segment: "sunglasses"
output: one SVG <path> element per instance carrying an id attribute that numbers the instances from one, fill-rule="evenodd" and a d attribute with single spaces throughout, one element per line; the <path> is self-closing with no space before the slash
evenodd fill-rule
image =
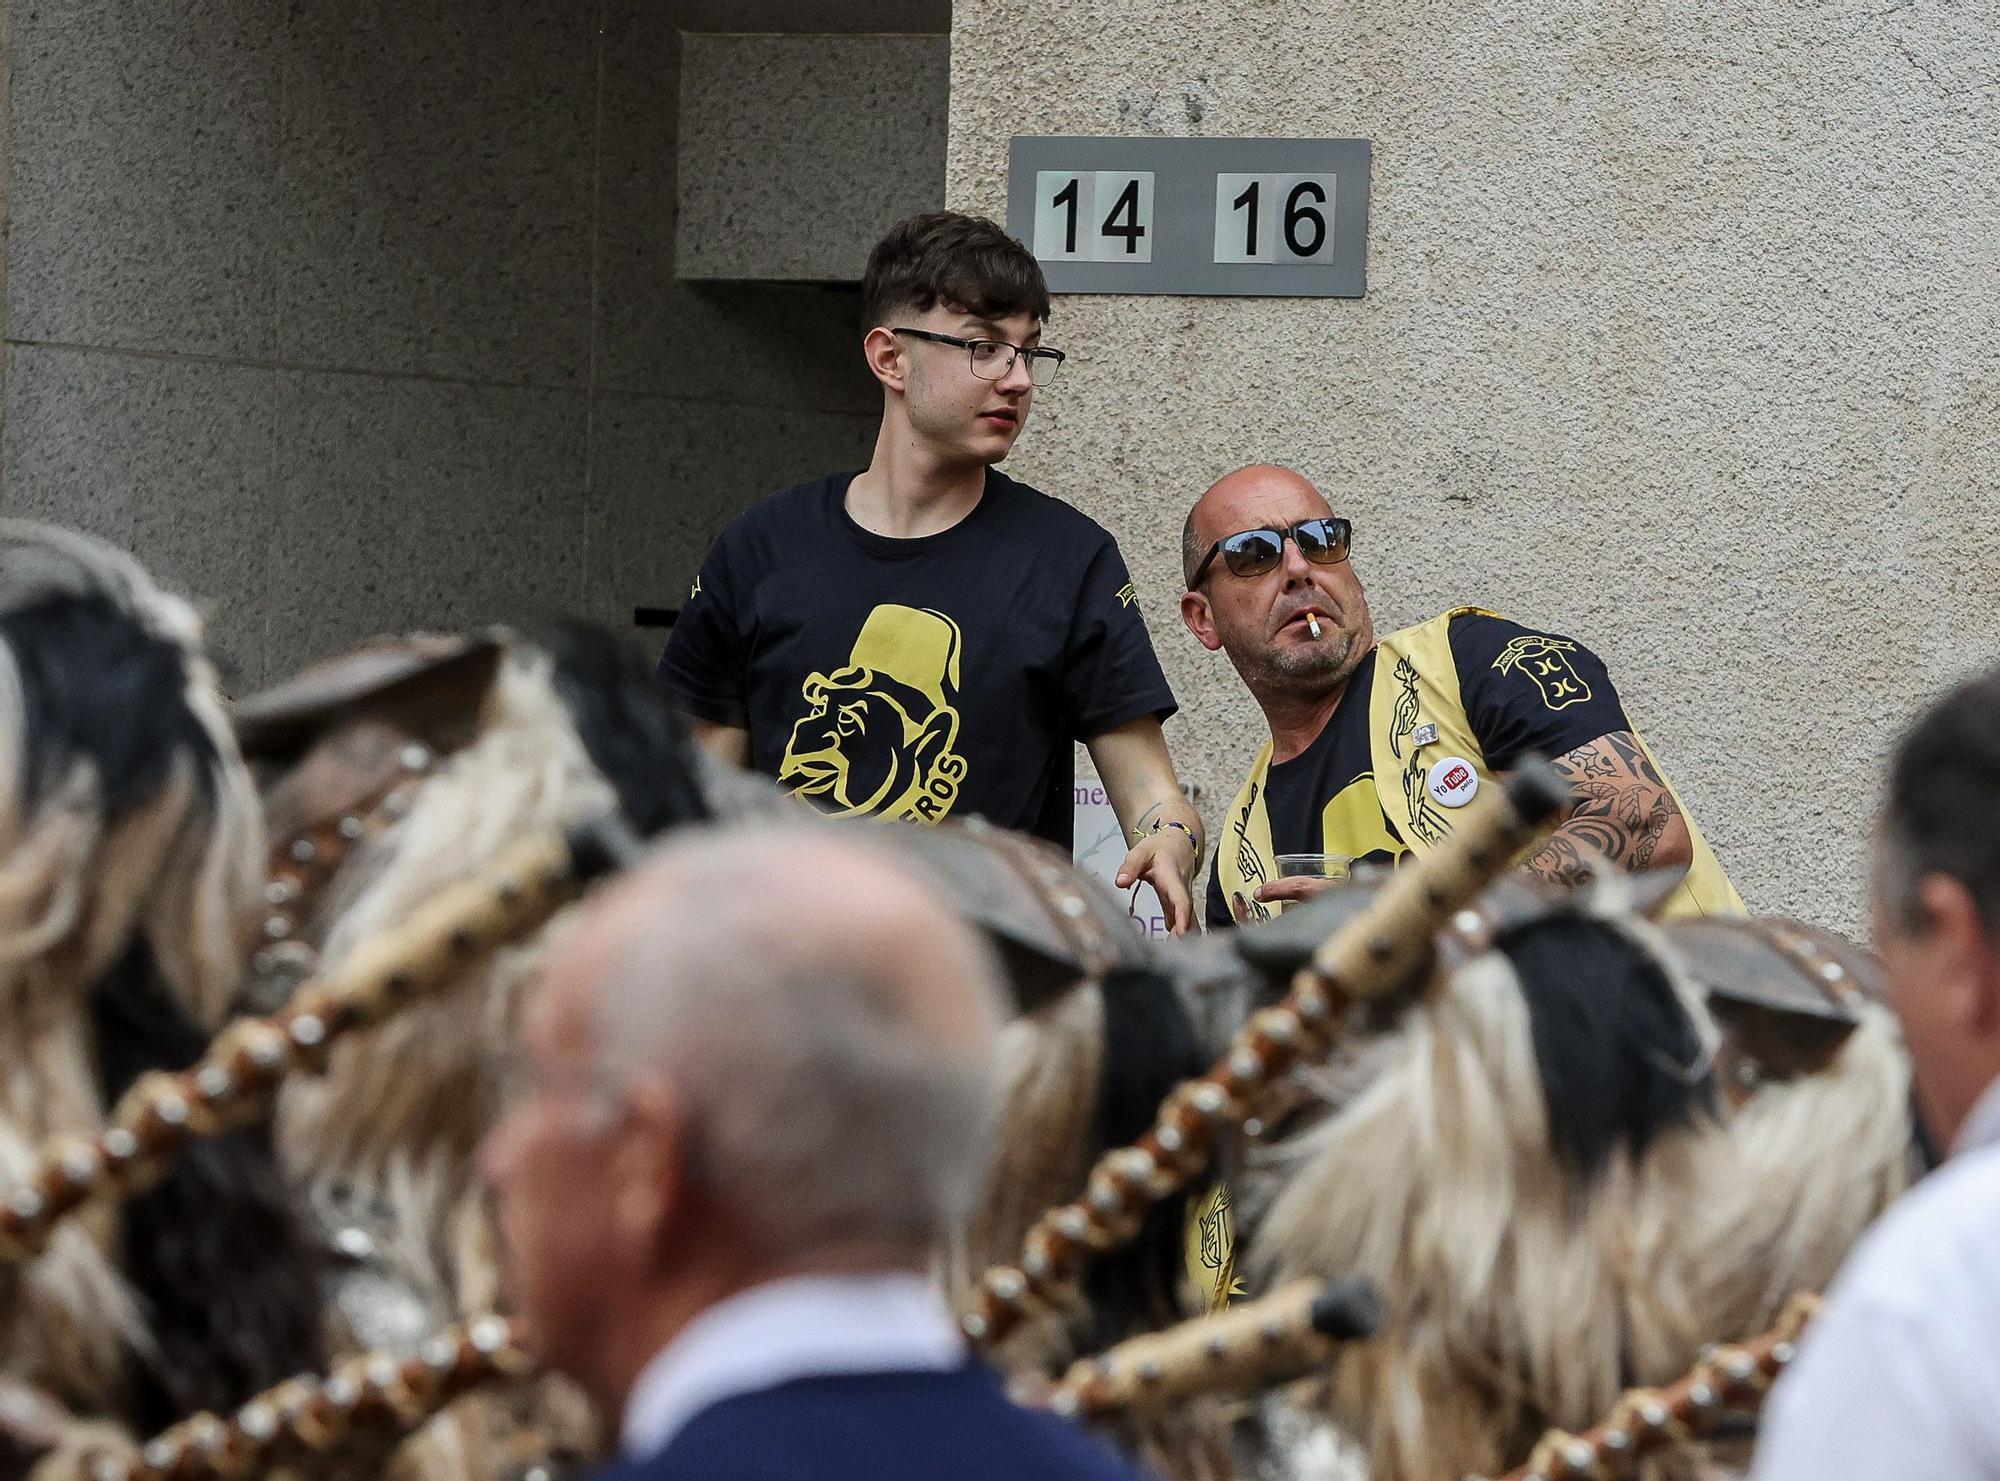
<path id="1" fill-rule="evenodd" d="M 1348 559 L 1352 523 L 1345 518 L 1330 517 L 1304 520 L 1285 527 L 1261 527 L 1234 533 L 1216 542 L 1196 568 L 1188 590 L 1198 589 L 1218 554 L 1231 574 L 1245 578 L 1260 576 L 1276 568 L 1282 562 L 1284 541 L 1290 539 L 1309 563 L 1332 566 Z"/>

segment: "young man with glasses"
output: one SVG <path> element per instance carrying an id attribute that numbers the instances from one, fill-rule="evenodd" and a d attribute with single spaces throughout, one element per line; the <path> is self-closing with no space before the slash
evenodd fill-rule
<path id="1" fill-rule="evenodd" d="M 1686 870 L 1665 908 L 1669 914 L 1742 913 L 1742 903 L 1626 716 L 1603 663 L 1579 644 L 1465 606 L 1379 640 L 1348 554 L 1351 528 L 1304 477 L 1288 469 L 1259 465 L 1235 471 L 1210 488 L 1194 506 L 1183 530 L 1183 621 L 1207 649 L 1225 651 L 1266 716 L 1271 735 L 1225 817 L 1204 913 L 1210 926 L 1268 918 L 1280 905 L 1326 887 L 1324 876 L 1281 877 L 1279 855 L 1315 854 L 1386 863 L 1432 847 L 1449 832 L 1454 812 L 1527 751 L 1547 755 L 1570 780 L 1577 800 L 1571 815 L 1523 866 L 1554 882 L 1577 883 L 1600 857 L 1628 870 Z"/>
<path id="2" fill-rule="evenodd" d="M 931 823 L 974 815 L 1071 846 L 1073 742 L 1084 741 L 1132 847 L 1120 868 L 1121 885 L 1151 882 L 1175 931 L 1192 924 L 1191 882 L 1202 850 L 1198 817 L 1181 793 L 1160 727 L 1176 707 L 1150 643 L 1122 557 L 1110 535 L 1082 513 L 996 471 L 1065 356 L 1040 341 L 1051 303 L 1038 263 L 992 221 L 941 211 L 898 224 L 872 252 L 863 285 L 864 357 L 884 392 L 884 414 L 873 459 L 864 471 L 818 479 L 765 499 L 730 524 L 709 553 L 661 660 L 660 672 L 713 754 L 768 774 L 832 813 Z"/>

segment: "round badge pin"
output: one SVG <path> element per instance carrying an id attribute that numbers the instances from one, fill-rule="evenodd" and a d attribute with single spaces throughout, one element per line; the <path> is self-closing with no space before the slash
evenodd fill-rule
<path id="1" fill-rule="evenodd" d="M 1461 757 L 1447 756 L 1435 763 L 1428 772 L 1427 785 L 1430 796 L 1446 808 L 1460 808 L 1469 803 L 1478 792 L 1480 784 L 1479 775 L 1472 763 Z"/>

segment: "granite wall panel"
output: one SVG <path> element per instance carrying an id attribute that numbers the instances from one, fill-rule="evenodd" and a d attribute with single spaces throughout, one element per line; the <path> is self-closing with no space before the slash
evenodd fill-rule
<path id="1" fill-rule="evenodd" d="M 680 281 L 675 265 L 682 28 L 704 19 L 661 0 L 423 0 L 274 5 L 265 0 L 77 1 L 12 8 L 4 423 L 0 430 L 0 510 L 70 522 L 123 543 L 210 607 L 235 686 L 254 686 L 363 633 L 582 610 L 629 632 L 633 606 L 674 605 L 708 542 L 733 510 L 786 482 L 867 459 L 880 395 L 861 363 L 853 288 Z M 932 77 L 928 205 L 942 204 L 942 36 L 922 42 Z M 848 36 L 858 66 L 912 53 L 910 41 Z"/>
<path id="2" fill-rule="evenodd" d="M 81 344 L 224 356 L 263 357 L 273 353 L 274 264 L 279 242 L 279 131 L 286 6 L 237 0 L 177 0 L 173 4 L 135 5 L 115 0 L 66 0 L 11 6 L 6 337 L 15 342 Z"/>
<path id="3" fill-rule="evenodd" d="M 7 472 L 6 514 L 67 524 L 139 553 L 163 584 L 188 596 L 208 615 L 211 640 L 228 685 L 245 692 L 272 677 L 266 663 L 266 562 L 280 540 L 283 503 L 274 496 L 274 466 L 284 418 L 274 378 L 259 368 L 169 357 L 10 345 L 5 376 L 9 412 L 0 459 Z"/>
<path id="4" fill-rule="evenodd" d="M 285 106 L 279 144 L 285 164 L 276 277 L 279 355 L 289 362 L 580 388 L 588 376 L 599 6 L 527 0 L 356 0 L 338 5 L 293 5 L 284 62 Z"/>
<path id="5" fill-rule="evenodd" d="M 681 82 L 678 271 L 683 278 L 857 281 L 884 224 L 942 204 L 950 44 L 936 36 L 700 36 L 686 38 Z"/>

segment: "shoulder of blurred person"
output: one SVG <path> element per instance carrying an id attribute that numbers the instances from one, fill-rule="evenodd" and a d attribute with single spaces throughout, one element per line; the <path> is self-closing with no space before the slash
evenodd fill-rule
<path id="1" fill-rule="evenodd" d="M 629 1461 L 613 1477 L 789 1480 L 796 1478 L 935 1476 L 946 1461 L 957 1481 L 1139 1481 L 1142 1476 L 1102 1442 L 1051 1414 L 1021 1408 L 1007 1398 L 996 1375 L 973 1358 L 934 1285 L 914 1272 L 878 1271 L 796 1277 L 766 1283 L 709 1308 L 642 1372 L 626 1407 L 620 1443 Z"/>
<path id="2" fill-rule="evenodd" d="M 722 1481 L 930 1481 L 947 1474 L 955 1481 L 1146 1481 L 1145 1474 L 1099 1439 L 1050 1414 L 1024 1408 L 1007 1399 L 995 1374 L 969 1362 L 944 1370 L 907 1369 L 809 1375 L 719 1400 L 689 1419 L 662 1449 L 643 1459 L 629 1460 L 603 1474 L 602 1481 Z"/>
<path id="3" fill-rule="evenodd" d="M 1872 1481 L 2000 1477 L 2000 1081 L 1990 1089 L 1958 1155 L 1905 1196 L 1861 1243 L 1828 1295 L 1824 1309 L 1802 1340 L 1800 1356 L 1773 1392 L 1758 1450 L 1754 1481 Z"/>

